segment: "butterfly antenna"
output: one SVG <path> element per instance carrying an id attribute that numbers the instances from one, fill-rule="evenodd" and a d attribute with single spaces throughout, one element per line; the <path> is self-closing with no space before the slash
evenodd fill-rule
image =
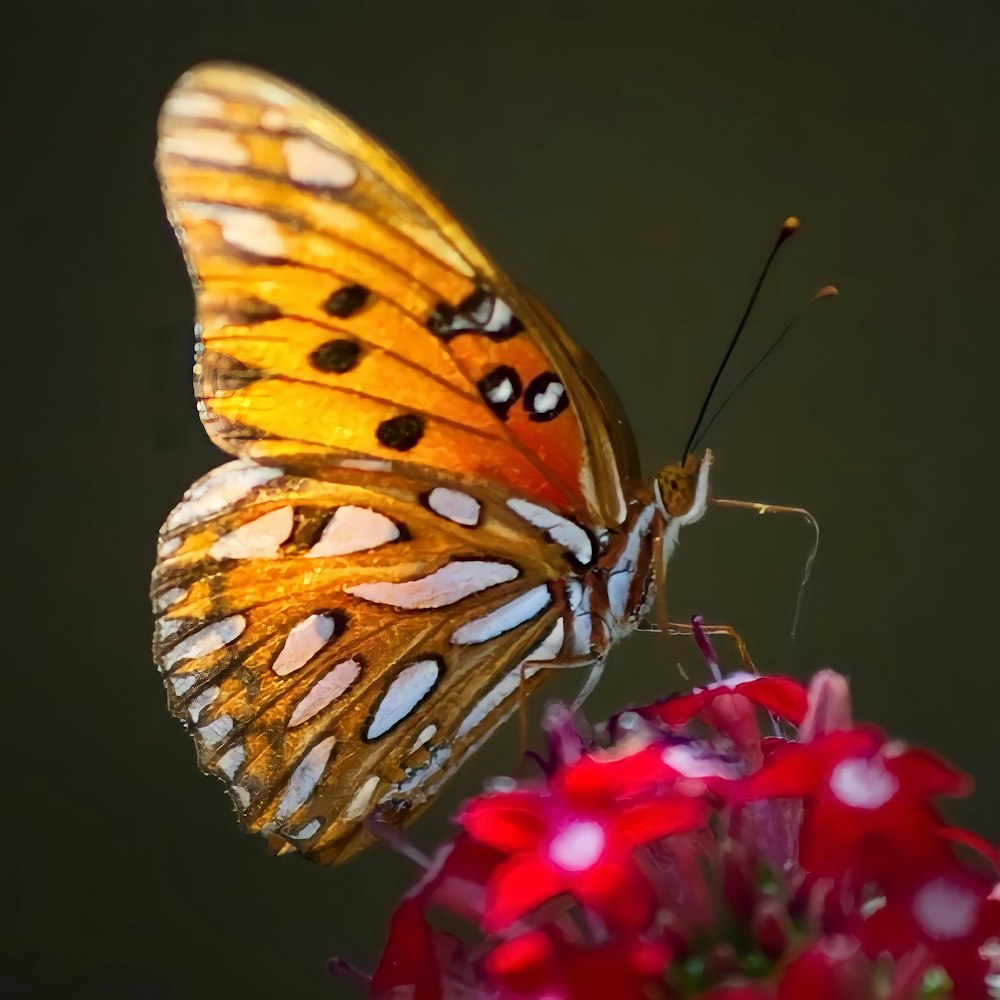
<path id="1" fill-rule="evenodd" d="M 790 216 L 784 222 L 780 232 L 766 260 L 741 319 L 711 383 L 682 455 L 681 463 L 682 467 L 694 444 L 696 436 L 716 388 L 736 345 L 742 334 L 775 256 L 782 245 L 800 226 L 800 222 L 795 216 Z"/>
<path id="2" fill-rule="evenodd" d="M 739 380 L 732 388 L 704 425 L 691 445 L 691 449 L 697 447 L 721 413 L 737 392 L 764 363 L 802 318 L 812 304 L 825 299 L 836 297 L 839 293 L 837 288 L 831 285 L 826 285 L 816 292 L 797 315 L 789 322 L 760 358 Z"/>

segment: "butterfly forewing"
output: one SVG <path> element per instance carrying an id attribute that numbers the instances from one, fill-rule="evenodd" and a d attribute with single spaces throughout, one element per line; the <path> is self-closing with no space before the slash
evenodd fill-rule
<path id="1" fill-rule="evenodd" d="M 622 486 L 635 478 L 634 449 L 623 417 L 580 352 L 571 348 L 552 319 L 501 275 L 443 208 L 395 158 L 354 126 L 304 93 L 252 69 L 211 64 L 185 74 L 163 107 L 157 162 L 168 210 L 184 248 L 197 290 L 201 337 L 196 376 L 206 426 L 219 445 L 236 454 L 284 459 L 303 452 L 364 454 L 494 481 L 601 525 L 619 525 L 626 513 Z"/>

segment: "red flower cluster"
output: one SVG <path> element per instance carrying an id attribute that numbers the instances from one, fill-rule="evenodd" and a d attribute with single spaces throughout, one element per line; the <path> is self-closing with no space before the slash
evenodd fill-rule
<path id="1" fill-rule="evenodd" d="M 537 780 L 505 783 L 467 803 L 457 817 L 462 832 L 438 856 L 393 916 L 389 941 L 370 983 L 370 995 L 381 1000 L 651 1000 L 929 1000 L 983 1000 L 1000 984 L 1000 893 L 995 886 L 996 851 L 972 835 L 946 826 L 931 800 L 968 791 L 964 777 L 930 754 L 888 740 L 877 728 L 852 725 L 846 682 L 838 674 L 822 671 L 806 690 L 791 678 L 738 675 L 611 719 L 601 743 L 580 733 L 566 708 L 551 708 L 546 725 L 554 751 Z M 432 911 L 451 915 L 451 926 L 465 922 L 471 931 L 463 938 L 436 928 L 427 918 Z M 758 723 L 766 712 L 776 735 L 763 738 Z"/>

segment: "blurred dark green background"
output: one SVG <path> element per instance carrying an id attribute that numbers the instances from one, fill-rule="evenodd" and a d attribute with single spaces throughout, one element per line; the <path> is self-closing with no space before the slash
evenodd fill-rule
<path id="1" fill-rule="evenodd" d="M 7 602 L 4 809 L 0 995 L 15 998 L 282 1000 L 353 995 L 323 968 L 329 954 L 373 962 L 393 903 L 415 875 L 409 864 L 380 848 L 337 870 L 269 856 L 262 841 L 239 833 L 220 785 L 198 774 L 190 741 L 171 717 L 150 657 L 147 582 L 158 524 L 189 483 L 221 459 L 199 428 L 190 392 L 192 295 L 164 217 L 151 165 L 157 107 L 172 81 L 193 62 L 216 57 L 253 62 L 318 92 L 398 151 L 523 284 L 539 294 L 605 369 L 625 401 L 649 469 L 676 457 L 778 224 L 792 211 L 805 221 L 778 266 L 734 365 L 738 375 L 819 285 L 834 281 L 843 296 L 817 309 L 712 429 L 718 495 L 808 506 L 822 523 L 823 540 L 796 648 L 785 641 L 809 533 L 799 521 L 717 511 L 685 534 L 669 585 L 672 610 L 736 623 L 762 667 L 801 674 L 826 663 L 850 673 L 858 714 L 913 742 L 935 746 L 979 779 L 978 793 L 949 812 L 989 836 L 997 835 L 998 278 L 997 207 L 1000 39 L 996 1 L 924 2 L 399 3 L 174 3 L 45 5 L 8 14 L 5 159 L 20 175 L 7 188 L 6 386 L 18 397 L 5 413 Z M 598 714 L 673 686 L 677 656 L 696 668 L 690 649 L 637 635 L 617 649 L 590 709 Z M 516 762 L 517 735 L 508 728 L 475 758 L 413 834 L 423 844 L 443 835 L 455 801 Z"/>

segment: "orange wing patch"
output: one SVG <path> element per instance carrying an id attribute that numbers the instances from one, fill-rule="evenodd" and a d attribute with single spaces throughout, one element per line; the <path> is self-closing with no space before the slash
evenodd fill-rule
<path id="1" fill-rule="evenodd" d="M 187 256 L 198 296 L 200 346 L 195 373 L 203 417 L 213 439 L 232 454 L 286 462 L 295 454 L 369 456 L 499 483 L 598 525 L 618 525 L 624 515 L 623 484 L 635 477 L 630 448 L 613 448 L 623 418 L 605 419 L 608 404 L 599 385 L 578 369 L 558 327 L 499 273 L 439 204 L 388 152 L 340 116 L 299 91 L 254 70 L 208 65 L 186 74 L 163 107 L 157 161 L 168 209 Z"/>

